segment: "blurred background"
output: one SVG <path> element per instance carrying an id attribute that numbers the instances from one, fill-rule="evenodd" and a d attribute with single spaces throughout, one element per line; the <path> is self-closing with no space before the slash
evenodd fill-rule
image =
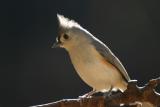
<path id="1" fill-rule="evenodd" d="M 67 52 L 63 49 L 52 49 L 51 47 L 57 35 L 57 27 L 58 27 L 56 15 L 58 13 L 75 20 L 110 47 L 115 54 L 123 63 L 132 79 L 137 79 L 139 86 L 144 85 L 150 78 L 156 78 L 160 76 L 160 35 L 160 6 L 159 0 L 87 0 L 8 0 L 0 2 L 0 8 L 1 42 L 0 59 L 1 63 L 0 72 L 0 107 L 24 107 L 36 105 L 55 101 L 66 98 L 75 98 L 86 93 L 91 90 L 79 77 L 76 73 L 72 65 Z M 157 91 L 160 92 L 160 87 L 157 87 Z"/>

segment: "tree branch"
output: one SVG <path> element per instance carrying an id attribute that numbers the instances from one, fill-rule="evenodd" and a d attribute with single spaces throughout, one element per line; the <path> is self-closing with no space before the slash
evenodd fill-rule
<path id="1" fill-rule="evenodd" d="M 138 105 L 130 105 L 133 104 L 137 104 L 134 102 L 147 102 L 154 106 L 155 107 L 159 107 L 160 105 L 160 94 L 155 91 L 154 89 L 159 83 L 160 85 L 160 78 L 156 78 L 158 79 L 153 79 L 148 82 L 144 87 L 139 87 L 135 84 L 137 84 L 137 81 L 135 80 L 130 81 L 128 85 L 127 90 L 122 93 L 120 92 L 107 97 L 100 96 L 88 98 L 69 99 L 66 99 L 55 102 L 50 103 L 41 105 L 33 106 L 31 107 L 118 107 L 121 105 L 119 104 L 124 104 L 125 107 L 134 107 Z"/>

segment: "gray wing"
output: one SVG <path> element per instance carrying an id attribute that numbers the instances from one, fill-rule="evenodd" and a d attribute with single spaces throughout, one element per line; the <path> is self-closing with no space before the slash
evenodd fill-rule
<path id="1" fill-rule="evenodd" d="M 118 69 L 122 75 L 123 78 L 127 81 L 131 80 L 130 79 L 130 78 L 124 67 L 121 63 L 120 61 L 111 51 L 106 45 L 96 38 L 95 37 L 93 42 L 92 40 L 92 43 L 96 49 L 104 58 Z"/>

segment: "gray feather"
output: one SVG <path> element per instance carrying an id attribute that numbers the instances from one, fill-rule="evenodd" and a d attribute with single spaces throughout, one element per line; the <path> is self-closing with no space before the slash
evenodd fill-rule
<path id="1" fill-rule="evenodd" d="M 116 67 L 120 72 L 121 73 L 123 78 L 127 81 L 131 80 L 130 79 L 130 78 L 124 67 L 120 61 L 111 51 L 106 45 L 99 40 L 97 38 L 93 37 L 94 41 L 92 41 L 92 43 L 96 49 L 100 54 L 101 55 L 110 63 Z"/>

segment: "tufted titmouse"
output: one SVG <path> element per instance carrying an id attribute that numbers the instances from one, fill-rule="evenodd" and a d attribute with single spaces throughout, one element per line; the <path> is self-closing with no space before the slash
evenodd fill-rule
<path id="1" fill-rule="evenodd" d="M 127 87 L 127 83 L 130 79 L 124 67 L 119 60 L 111 51 L 105 44 L 95 37 L 89 32 L 78 24 L 78 23 L 63 16 L 58 14 L 57 17 L 58 17 L 59 27 L 59 33 L 57 38 L 56 39 L 56 43 L 52 46 L 55 47 L 60 47 L 65 48 L 68 52 L 75 69 L 83 81 L 93 88 L 93 90 L 94 91 L 90 92 L 90 95 L 94 93 L 95 92 L 106 92 L 110 90 L 110 89 L 115 90 L 119 90 L 123 92 Z"/>

